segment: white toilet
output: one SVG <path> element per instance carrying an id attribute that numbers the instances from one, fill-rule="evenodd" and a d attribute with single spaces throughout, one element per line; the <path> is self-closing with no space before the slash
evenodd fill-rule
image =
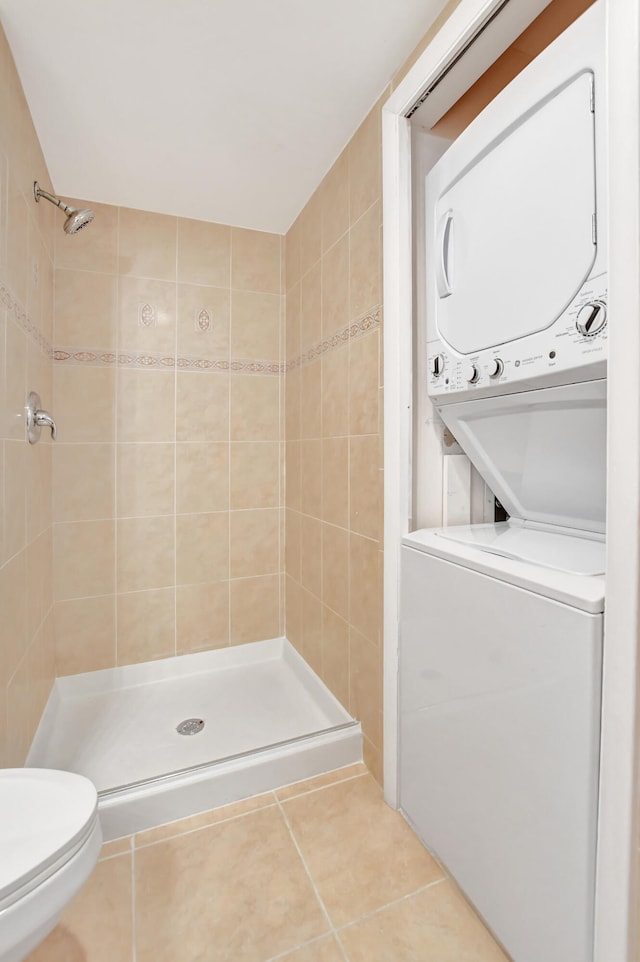
<path id="1" fill-rule="evenodd" d="M 103 842 L 97 811 L 97 791 L 88 779 L 68 772 L 39 769 L 0 769 L 0 962 L 21 962 L 54 928 L 62 911 L 89 877 L 96 863 Z"/>

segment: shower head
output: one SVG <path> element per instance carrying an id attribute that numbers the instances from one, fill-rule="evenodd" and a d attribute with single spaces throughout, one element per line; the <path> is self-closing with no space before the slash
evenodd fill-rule
<path id="1" fill-rule="evenodd" d="M 36 202 L 42 197 L 57 206 L 67 214 L 66 220 L 63 226 L 64 230 L 67 234 L 75 234 L 89 224 L 94 218 L 93 210 L 87 209 L 76 210 L 46 191 L 40 188 L 37 180 L 34 184 L 34 195 Z"/>

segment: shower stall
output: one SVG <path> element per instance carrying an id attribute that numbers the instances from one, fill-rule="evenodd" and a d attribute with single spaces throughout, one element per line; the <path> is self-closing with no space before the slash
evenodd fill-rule
<path id="1" fill-rule="evenodd" d="M 284 601 L 285 555 L 285 381 L 282 237 L 129 209 L 63 202 L 34 183 L 35 200 L 46 199 L 67 214 L 53 236 L 54 308 L 49 354 L 54 379 L 42 402 L 33 383 L 25 416 L 31 429 L 26 457 L 36 458 L 43 445 L 52 461 L 52 566 L 55 679 L 27 756 L 27 766 L 64 769 L 88 776 L 96 784 L 105 840 L 117 838 L 359 761 L 362 756 L 362 729 L 322 679 L 324 665 L 311 629 L 293 646 L 285 636 Z"/>

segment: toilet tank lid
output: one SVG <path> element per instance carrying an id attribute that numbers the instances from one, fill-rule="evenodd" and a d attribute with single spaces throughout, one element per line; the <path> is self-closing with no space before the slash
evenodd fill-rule
<path id="1" fill-rule="evenodd" d="M 97 791 L 86 777 L 67 772 L 43 769 L 0 769 L 0 908 L 20 894 L 30 890 L 46 878 L 70 857 L 92 829 L 97 816 Z"/>

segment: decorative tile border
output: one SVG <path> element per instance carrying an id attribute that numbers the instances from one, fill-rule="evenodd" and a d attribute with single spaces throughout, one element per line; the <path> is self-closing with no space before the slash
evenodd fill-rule
<path id="1" fill-rule="evenodd" d="M 31 339 L 46 357 L 51 358 L 53 354 L 53 349 L 32 318 L 28 315 L 26 310 L 20 302 L 6 285 L 0 285 L 0 301 L 7 309 L 9 314 L 25 334 L 25 335 Z"/>
<path id="2" fill-rule="evenodd" d="M 285 368 L 287 372 L 306 365 L 330 351 L 340 347 L 349 341 L 364 335 L 380 327 L 382 308 L 379 306 L 371 311 L 342 327 L 329 337 L 315 343 L 295 358 L 286 363 Z"/>
<path id="3" fill-rule="evenodd" d="M 284 366 L 277 361 L 239 358 L 234 359 L 193 357 L 177 355 L 127 352 L 118 352 L 107 350 L 66 347 L 58 347 L 53 352 L 53 361 L 67 365 L 97 367 L 121 367 L 151 370 L 171 370 L 175 368 L 181 371 L 191 371 L 226 372 L 265 375 L 278 375 L 284 372 Z"/>

